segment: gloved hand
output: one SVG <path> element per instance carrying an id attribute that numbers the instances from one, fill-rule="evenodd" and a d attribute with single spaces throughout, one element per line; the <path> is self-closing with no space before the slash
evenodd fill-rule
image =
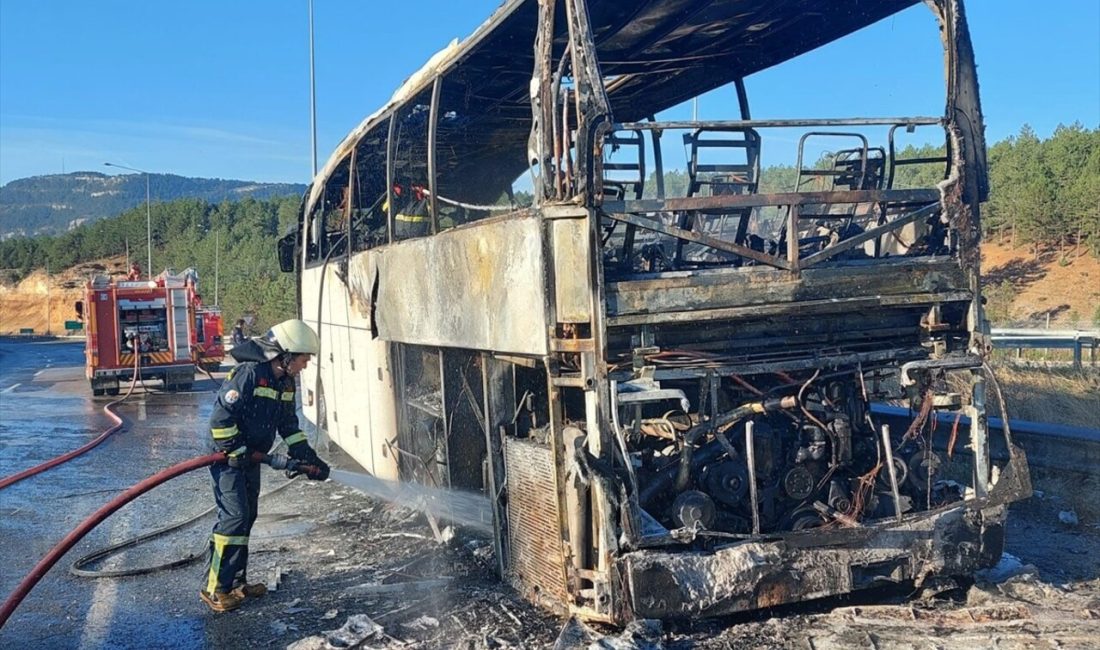
<path id="1" fill-rule="evenodd" d="M 312 460 L 306 461 L 289 460 L 287 464 L 287 469 L 285 473 L 286 478 L 292 479 L 304 473 L 306 474 L 308 479 L 313 480 L 324 481 L 329 477 L 330 469 L 328 465 L 318 457 L 314 456 Z"/>
<path id="2" fill-rule="evenodd" d="M 230 467 L 241 470 L 247 469 L 251 464 L 251 459 L 247 448 L 242 446 L 230 452 L 227 452 L 227 463 Z"/>
<path id="3" fill-rule="evenodd" d="M 308 443 L 303 440 L 289 446 L 288 449 L 288 455 L 290 458 L 306 462 L 310 462 L 316 458 L 316 452 L 312 449 Z"/>
<path id="4" fill-rule="evenodd" d="M 330 474 L 330 469 L 329 465 L 319 458 L 315 456 L 313 460 L 308 463 L 316 468 L 315 472 L 308 474 L 308 479 L 313 480 L 322 481 L 327 480 Z"/>

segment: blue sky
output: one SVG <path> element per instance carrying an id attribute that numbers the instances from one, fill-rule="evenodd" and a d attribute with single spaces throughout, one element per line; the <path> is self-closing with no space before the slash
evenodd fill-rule
<path id="1" fill-rule="evenodd" d="M 110 172 L 103 161 L 180 175 L 305 183 L 311 176 L 307 0 L 147 2 L 112 0 L 0 0 L 0 183 L 31 175 L 90 170 Z M 967 5 L 979 69 L 989 142 L 1014 134 L 1025 121 L 1046 138 L 1060 122 L 1100 126 L 1100 3 L 1096 0 L 970 0 Z M 451 39 L 466 37 L 497 7 L 499 0 L 315 0 L 316 73 L 319 165 L 349 130 L 382 104 L 408 75 Z M 883 116 L 943 113 L 942 53 L 931 12 L 920 4 L 843 41 L 747 80 L 754 117 Z M 795 137 L 764 135 L 765 163 L 793 163 Z M 701 98 L 698 111 L 704 119 L 735 118 L 725 89 Z M 686 108 L 670 111 L 669 117 L 686 117 Z M 853 61 L 869 62 L 837 72 Z"/>

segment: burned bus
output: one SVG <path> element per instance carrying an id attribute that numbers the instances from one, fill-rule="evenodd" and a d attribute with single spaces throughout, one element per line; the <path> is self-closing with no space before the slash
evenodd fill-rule
<path id="1" fill-rule="evenodd" d="M 307 191 L 297 229 L 279 242 L 280 264 L 299 280 L 300 316 L 319 330 L 323 350 L 303 378 L 304 412 L 363 467 L 378 477 L 483 493 L 490 502 L 498 571 L 527 597 L 548 607 L 595 621 L 712 616 L 943 575 L 964 575 L 1001 557 L 1007 504 L 1029 494 L 1025 455 L 1008 440 L 1009 461 L 993 464 L 985 414 L 987 335 L 979 283 L 979 205 L 987 193 L 983 124 L 971 40 L 960 0 L 927 0 L 929 38 L 937 24 L 947 94 L 943 115 L 784 119 L 752 116 L 746 79 L 916 5 L 908 0 L 508 0 L 468 38 L 439 52 L 342 142 Z M 795 174 L 784 186 L 762 173 L 761 156 L 771 141 L 797 143 Z M 657 119 L 715 89 L 727 100 L 721 120 Z M 890 401 L 907 405 L 911 416 L 890 428 L 872 407 Z M 905 138 L 932 137 L 942 154 L 915 157 Z M 685 150 L 684 166 L 668 164 L 670 143 Z"/>

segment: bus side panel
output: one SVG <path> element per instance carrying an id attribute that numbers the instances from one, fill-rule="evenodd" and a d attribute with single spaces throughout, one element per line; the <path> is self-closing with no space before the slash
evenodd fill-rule
<path id="1" fill-rule="evenodd" d="M 504 218 L 488 220 L 446 231 L 436 236 L 403 241 L 377 250 L 377 297 L 375 315 L 379 337 L 390 341 L 437 347 L 453 347 L 543 356 L 548 353 L 543 253 L 540 234 L 541 219 L 534 215 L 515 215 Z"/>
<path id="2" fill-rule="evenodd" d="M 328 435 L 342 449 L 373 475 L 387 479 L 397 479 L 397 460 L 387 447 L 387 440 L 397 431 L 389 346 L 386 342 L 371 337 L 370 307 L 348 300 L 349 291 L 334 263 L 327 267 L 324 290 L 326 294 L 319 327 L 317 321 L 319 268 L 304 270 L 302 286 L 302 312 L 304 320 L 319 331 L 322 338 L 322 354 L 303 374 L 302 387 L 304 396 L 314 391 L 318 368 L 321 373 L 326 404 L 324 417 Z M 303 400 L 303 411 L 307 418 L 316 424 L 319 416 L 316 394 L 312 405 L 307 398 Z"/>

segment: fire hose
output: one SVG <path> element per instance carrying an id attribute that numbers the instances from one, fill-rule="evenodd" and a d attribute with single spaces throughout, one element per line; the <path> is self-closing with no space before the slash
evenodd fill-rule
<path id="1" fill-rule="evenodd" d="M 40 464 L 10 476 L 0 479 L 0 490 L 27 478 L 52 468 L 80 455 L 95 447 L 122 428 L 124 421 L 111 409 L 116 405 L 122 403 L 131 396 L 139 380 L 140 370 L 140 354 L 135 354 L 134 371 L 130 385 L 126 392 L 121 398 L 111 401 L 102 408 L 104 412 L 115 424 L 105 430 L 97 437 L 79 448 Z"/>
<path id="2" fill-rule="evenodd" d="M 0 490 L 25 479 L 45 471 L 70 460 L 92 449 L 121 429 L 124 423 L 121 417 L 114 412 L 112 408 L 124 402 L 132 395 L 139 380 L 144 388 L 144 382 L 140 374 L 140 366 L 141 354 L 135 354 L 134 371 L 129 387 L 123 396 L 106 404 L 103 408 L 104 413 L 115 422 L 112 426 L 102 432 L 99 436 L 80 447 L 67 453 L 7 477 L 0 479 Z M 195 367 L 210 378 L 215 385 L 220 385 L 219 381 L 209 372 L 196 363 Z"/>
<path id="3" fill-rule="evenodd" d="M 51 549 L 24 578 L 0 607 L 0 628 L 2 628 L 29 592 L 66 553 L 90 531 L 123 506 L 162 483 L 194 470 L 227 461 L 226 455 L 220 452 L 198 457 L 179 463 L 141 481 L 120 494 L 83 521 Z M 290 472 L 313 474 L 317 468 L 282 456 L 270 456 L 261 452 L 252 452 L 252 461 L 268 464 L 277 469 L 286 469 Z"/>
<path id="4" fill-rule="evenodd" d="M 186 556 L 151 566 L 94 570 L 85 567 L 126 549 L 137 546 L 149 540 L 158 538 L 195 523 L 216 510 L 215 505 L 189 518 L 110 545 L 81 556 L 70 565 L 69 573 L 77 577 L 86 578 L 112 578 L 144 575 L 185 566 L 203 558 L 206 550 L 205 543 L 200 553 L 191 553 Z M 288 487 L 294 482 L 293 478 L 284 483 L 259 495 L 259 499 L 263 499 Z"/>

